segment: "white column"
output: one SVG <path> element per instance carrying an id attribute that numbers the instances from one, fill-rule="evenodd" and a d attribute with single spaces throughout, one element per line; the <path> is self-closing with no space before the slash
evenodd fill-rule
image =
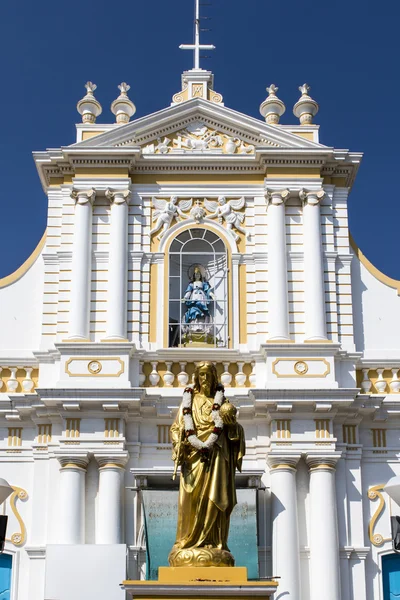
<path id="1" fill-rule="evenodd" d="M 267 190 L 268 212 L 268 276 L 269 282 L 268 287 L 269 333 L 268 341 L 274 341 L 289 340 L 288 290 L 287 275 L 287 259 L 285 213 L 285 203 L 291 193 L 286 189 L 278 191 L 272 190 Z"/>
<path id="2" fill-rule="evenodd" d="M 107 338 L 126 340 L 127 332 L 127 290 L 128 268 L 128 203 L 130 195 L 130 190 L 120 191 L 116 191 L 106 190 L 106 197 L 111 201 L 111 218 L 110 239 L 109 262 L 108 291 L 107 320 Z"/>
<path id="3" fill-rule="evenodd" d="M 323 590 L 323 600 L 341 600 L 340 587 L 339 549 L 338 536 L 337 511 L 335 485 L 336 463 L 339 457 L 318 457 L 309 455 L 306 460 L 310 470 L 310 503 L 309 507 L 310 523 L 310 563 L 311 567 L 310 582 L 310 600 L 321 600 L 321 590 Z"/>
<path id="4" fill-rule="evenodd" d="M 300 564 L 296 484 L 296 467 L 301 455 L 293 456 L 270 456 L 267 461 L 270 467 L 272 510 L 272 569 L 274 575 L 280 577 L 279 582 L 278 595 L 293 600 L 300 600 L 301 595 L 300 574 Z"/>
<path id="5" fill-rule="evenodd" d="M 303 202 L 303 235 L 304 257 L 305 295 L 305 317 L 306 341 L 323 340 L 327 340 L 326 325 L 325 295 L 324 284 L 324 268 L 322 244 L 322 236 L 320 220 L 320 203 L 326 194 L 323 190 L 315 191 L 310 191 L 302 190 L 300 193 L 300 198 Z"/>
<path id="6" fill-rule="evenodd" d="M 92 208 L 95 197 L 95 191 L 94 189 L 79 191 L 74 190 L 70 195 L 76 201 L 75 213 L 72 270 L 70 319 L 69 338 L 89 340 L 90 332 L 90 302 L 91 270 L 92 258 L 91 254 L 92 244 Z"/>
<path id="7" fill-rule="evenodd" d="M 99 465 L 99 487 L 98 508 L 96 528 L 96 544 L 122 544 L 122 479 L 124 471 L 124 461 L 113 459 L 102 458 L 98 459 Z"/>
<path id="8" fill-rule="evenodd" d="M 59 528 L 58 543 L 63 544 L 85 544 L 85 481 L 86 469 L 88 462 L 87 458 L 65 457 L 58 458 L 61 464 L 60 473 L 59 498 Z"/>

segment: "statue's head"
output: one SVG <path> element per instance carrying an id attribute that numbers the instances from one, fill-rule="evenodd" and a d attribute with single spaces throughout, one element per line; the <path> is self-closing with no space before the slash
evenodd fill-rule
<path id="1" fill-rule="evenodd" d="M 225 196 L 220 196 L 218 199 L 219 204 L 222 205 L 226 204 L 226 200 Z"/>
<path id="2" fill-rule="evenodd" d="M 199 267 L 195 267 L 193 275 L 193 280 L 196 281 L 202 281 L 203 279 L 203 277 L 201 271 Z"/>
<path id="3" fill-rule="evenodd" d="M 204 361 L 197 365 L 194 374 L 194 391 L 202 393 L 209 397 L 214 397 L 217 390 L 218 378 L 216 368 L 214 364 L 208 361 Z"/>
<path id="4" fill-rule="evenodd" d="M 178 200 L 178 196 L 171 196 L 170 201 L 174 204 L 176 204 Z"/>

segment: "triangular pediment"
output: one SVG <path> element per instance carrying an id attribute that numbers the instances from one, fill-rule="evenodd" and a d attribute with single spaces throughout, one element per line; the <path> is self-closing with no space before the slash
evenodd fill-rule
<path id="1" fill-rule="evenodd" d="M 185 154 L 197 152 L 216 154 L 252 155 L 258 148 L 285 149 L 305 149 L 314 150 L 326 147 L 295 134 L 280 126 L 273 126 L 223 106 L 217 105 L 203 99 L 194 99 L 176 106 L 172 106 L 113 129 L 72 146 L 74 148 L 90 149 L 113 148 L 140 148 L 143 155 L 170 154 Z"/>

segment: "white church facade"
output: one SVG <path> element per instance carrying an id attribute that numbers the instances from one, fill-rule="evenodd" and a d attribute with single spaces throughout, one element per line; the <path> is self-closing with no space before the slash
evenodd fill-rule
<path id="1" fill-rule="evenodd" d="M 91 82 L 78 108 L 82 116 L 74 144 L 33 154 L 48 203 L 47 229 L 37 249 L 20 269 L 0 282 L 0 473 L 15 489 L 2 508 L 9 515 L 8 538 L 0 563 L 0 581 L 10 600 L 123 599 L 122 580 L 150 578 L 150 544 L 159 544 L 174 490 L 169 430 L 197 362 L 213 360 L 230 401 L 237 406 L 246 437 L 247 452 L 238 482 L 252 535 L 245 554 L 258 578 L 279 577 L 275 600 L 391 600 L 400 561 L 391 549 L 390 516 L 400 512 L 382 489 L 392 475 L 400 475 L 400 282 L 385 276 L 367 260 L 351 238 L 348 227 L 348 205 L 362 154 L 321 144 L 314 118 L 319 108 L 304 85 L 294 111 L 297 123 L 292 126 L 278 124 L 285 107 L 272 85 L 258 120 L 227 108 L 213 86 L 213 74 L 196 66 L 182 75 L 182 89 L 167 108 L 138 120 L 125 83 L 112 107 L 117 122 L 107 125 L 95 121 L 102 110 Z M 157 545 L 161 563 L 167 565 L 167 554 Z"/>

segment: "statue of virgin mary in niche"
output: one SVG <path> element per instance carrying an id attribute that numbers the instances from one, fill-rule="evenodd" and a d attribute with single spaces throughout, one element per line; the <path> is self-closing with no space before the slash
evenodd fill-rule
<path id="1" fill-rule="evenodd" d="M 213 325 L 210 310 L 212 304 L 215 300 L 215 296 L 211 290 L 211 286 L 206 277 L 206 269 L 201 265 L 194 265 L 190 267 L 188 272 L 190 281 L 186 289 L 182 302 L 186 304 L 187 310 L 184 315 L 182 331 L 183 331 L 182 341 L 184 345 L 191 344 L 199 344 L 214 345 L 215 341 L 213 333 Z"/>

